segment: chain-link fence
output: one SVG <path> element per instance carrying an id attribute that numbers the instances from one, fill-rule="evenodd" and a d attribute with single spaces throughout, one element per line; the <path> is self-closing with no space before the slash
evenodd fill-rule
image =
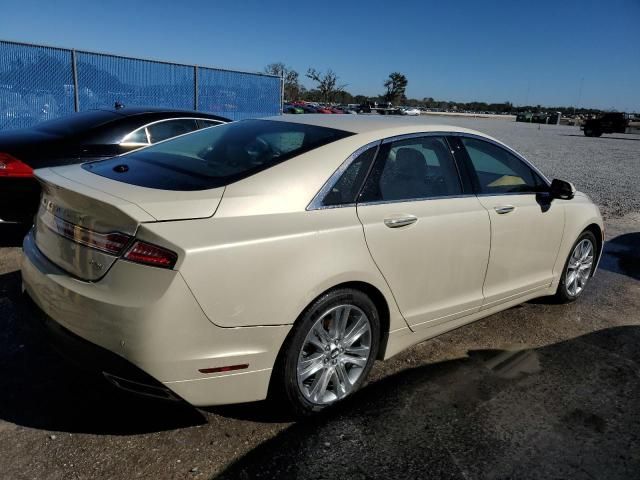
<path id="1" fill-rule="evenodd" d="M 42 121 L 63 116 L 76 111 L 100 108 L 113 108 L 116 101 L 128 106 L 142 106 L 197 110 L 215 113 L 235 120 L 255 117 L 281 114 L 282 103 L 282 82 L 280 77 L 263 74 L 242 72 L 103 54 L 10 42 L 0 40 L 0 130 L 26 127 Z"/>

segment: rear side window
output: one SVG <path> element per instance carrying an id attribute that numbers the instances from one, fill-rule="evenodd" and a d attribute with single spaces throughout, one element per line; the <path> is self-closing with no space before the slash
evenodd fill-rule
<path id="1" fill-rule="evenodd" d="M 198 131 L 112 159 L 84 164 L 83 168 L 102 176 L 123 182 L 150 188 L 173 190 L 201 190 L 221 187 L 293 158 L 301 154 L 351 135 L 352 133 L 335 129 L 281 121 L 259 120 L 245 120 Z"/>
<path id="2" fill-rule="evenodd" d="M 164 140 L 197 130 L 198 126 L 195 119 L 177 119 L 173 120 L 168 120 L 152 124 L 147 127 L 151 143 L 155 143 Z"/>
<path id="3" fill-rule="evenodd" d="M 377 149 L 377 145 L 368 149 L 351 162 L 344 172 L 325 196 L 322 203 L 323 206 L 335 206 L 355 203 L 358 192 L 373 160 Z"/>
<path id="4" fill-rule="evenodd" d="M 478 182 L 479 192 L 483 194 L 530 193 L 540 191 L 544 186 L 543 180 L 527 165 L 521 160 L 503 148 L 488 142 L 472 138 L 461 137 L 475 172 Z"/>
<path id="5" fill-rule="evenodd" d="M 360 199 L 361 202 L 396 201 L 417 200 L 421 199 L 460 195 L 462 191 L 460 180 L 455 163 L 445 139 L 441 137 L 431 136 L 426 136 L 392 142 L 384 145 L 368 179 Z"/>

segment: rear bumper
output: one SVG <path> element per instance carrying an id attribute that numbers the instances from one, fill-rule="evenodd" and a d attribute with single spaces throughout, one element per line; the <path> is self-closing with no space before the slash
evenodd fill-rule
<path id="1" fill-rule="evenodd" d="M 30 319 L 34 327 L 43 332 L 52 347 L 65 358 L 84 371 L 100 374 L 117 387 L 143 395 L 173 400 L 180 400 L 177 396 L 161 383 L 123 358 L 76 335 L 59 324 L 42 312 L 39 308 L 35 305 Z"/>
<path id="2" fill-rule="evenodd" d="M 254 401 L 266 398 L 272 368 L 277 354 L 291 326 L 223 328 L 216 326 L 205 316 L 180 274 L 175 271 L 147 267 L 119 260 L 102 280 L 94 283 L 80 281 L 71 277 L 48 260 L 38 249 L 31 233 L 25 237 L 22 274 L 25 291 L 50 320 L 52 328 L 67 339 L 57 343 L 63 354 L 82 352 L 83 362 L 97 363 L 100 370 L 118 378 L 167 389 L 193 405 L 202 406 Z M 230 373 L 203 374 L 200 370 L 247 363 L 249 368 Z"/>

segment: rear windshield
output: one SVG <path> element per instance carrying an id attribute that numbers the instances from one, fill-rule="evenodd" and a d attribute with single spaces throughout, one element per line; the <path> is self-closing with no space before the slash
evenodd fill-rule
<path id="1" fill-rule="evenodd" d="M 301 154 L 351 135 L 352 133 L 329 128 L 280 121 L 258 120 L 246 120 L 207 128 L 124 155 L 106 160 L 84 164 L 83 168 L 101 176 L 131 184 L 151 188 L 174 190 L 202 190 L 220 187 L 244 178 Z"/>

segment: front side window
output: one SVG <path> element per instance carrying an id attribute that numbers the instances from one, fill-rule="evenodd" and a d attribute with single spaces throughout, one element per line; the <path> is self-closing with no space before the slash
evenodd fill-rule
<path id="1" fill-rule="evenodd" d="M 83 168 L 102 176 L 127 183 L 146 187 L 173 190 L 202 190 L 224 186 L 288 160 L 311 150 L 352 135 L 352 133 L 335 129 L 282 121 L 258 120 L 244 120 L 221 125 L 215 128 L 204 129 L 111 159 L 84 164 Z M 115 166 L 127 166 L 114 171 Z"/>
<path id="2" fill-rule="evenodd" d="M 433 136 L 426 136 L 396 141 L 383 145 L 378 158 L 367 181 L 360 199 L 361 202 L 396 201 L 450 196 L 462 194 L 462 189 L 457 169 L 445 138 Z"/>
<path id="3" fill-rule="evenodd" d="M 486 141 L 473 138 L 461 137 L 462 141 L 470 159 L 477 178 L 479 194 L 530 193 L 541 191 L 544 186 L 543 180 L 529 166 L 505 149 Z"/>

